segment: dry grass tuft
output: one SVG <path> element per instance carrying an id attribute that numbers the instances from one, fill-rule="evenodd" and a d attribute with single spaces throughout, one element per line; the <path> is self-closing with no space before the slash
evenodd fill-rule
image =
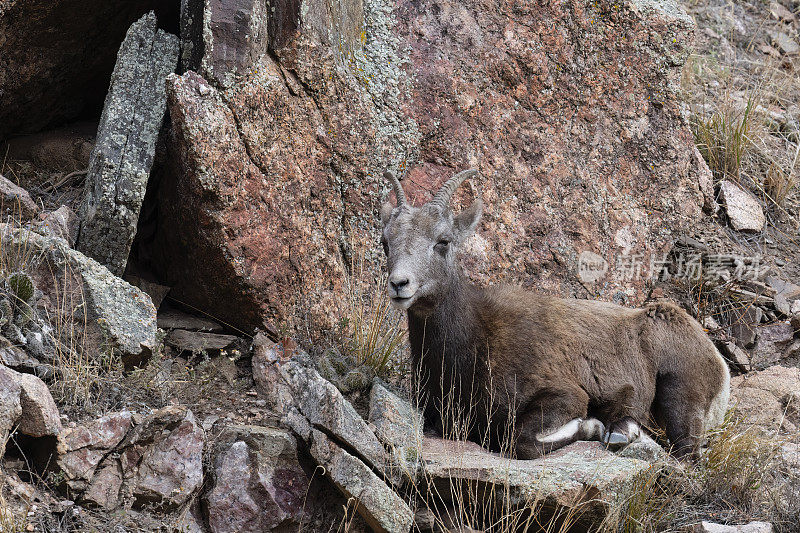
<path id="1" fill-rule="evenodd" d="M 352 280 L 347 284 L 347 292 L 348 312 L 345 319 L 341 322 L 344 340 L 343 346 L 345 353 L 352 356 L 359 364 L 370 366 L 379 374 L 385 373 L 392 365 L 396 356 L 402 349 L 405 339 L 404 317 L 392 307 L 385 292 L 383 279 L 376 282 L 364 292 Z"/>
<path id="2" fill-rule="evenodd" d="M 701 154 L 706 161 L 717 182 L 728 179 L 738 182 L 740 178 L 743 160 L 746 152 L 752 144 L 750 136 L 753 125 L 753 109 L 755 104 L 754 95 L 750 95 L 744 108 L 739 111 L 730 99 L 724 102 L 710 113 L 693 112 L 690 123 L 696 144 Z"/>
<path id="3" fill-rule="evenodd" d="M 782 440 L 774 437 L 770 438 L 758 430 L 747 425 L 744 420 L 736 416 L 730 411 L 727 415 L 723 424 L 709 435 L 709 443 L 708 448 L 693 472 L 693 479 L 699 484 L 698 499 L 709 502 L 724 502 L 727 506 L 745 513 L 751 513 L 757 510 L 759 499 L 778 457 Z"/>
<path id="4" fill-rule="evenodd" d="M 406 336 L 406 323 L 404 314 L 392 307 L 385 290 L 386 282 L 385 276 L 370 270 L 366 256 L 366 250 L 350 243 L 349 249 L 355 249 L 353 264 L 345 281 L 345 305 L 338 323 L 338 330 L 335 341 L 345 356 L 360 366 L 370 367 L 381 377 L 405 373 L 404 349 Z"/>

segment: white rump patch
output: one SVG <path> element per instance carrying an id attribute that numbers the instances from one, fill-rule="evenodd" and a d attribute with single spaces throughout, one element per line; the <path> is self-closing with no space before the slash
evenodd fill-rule
<path id="1" fill-rule="evenodd" d="M 581 428 L 582 418 L 575 418 L 551 434 L 545 436 L 537 435 L 537 440 L 542 443 L 552 443 L 576 437 L 575 436 Z"/>
<path id="2" fill-rule="evenodd" d="M 728 407 L 730 391 L 730 372 L 727 364 L 717 350 L 716 355 L 723 372 L 723 381 L 720 389 L 711 401 L 703 421 L 703 429 L 704 433 L 721 425 L 724 419 Z"/>

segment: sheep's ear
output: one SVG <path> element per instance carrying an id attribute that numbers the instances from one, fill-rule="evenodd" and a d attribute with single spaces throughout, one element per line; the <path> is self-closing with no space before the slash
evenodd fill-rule
<path id="1" fill-rule="evenodd" d="M 458 241 L 461 242 L 467 239 L 475 230 L 480 220 L 482 213 L 483 205 L 481 200 L 476 200 L 471 206 L 463 210 L 454 219 L 454 228 Z"/>
<path id="2" fill-rule="evenodd" d="M 384 226 L 388 223 L 394 208 L 388 200 L 382 205 L 381 212 L 381 220 Z"/>

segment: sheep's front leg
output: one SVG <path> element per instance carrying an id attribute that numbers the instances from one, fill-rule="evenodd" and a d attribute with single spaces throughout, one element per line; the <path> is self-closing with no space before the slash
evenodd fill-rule
<path id="1" fill-rule="evenodd" d="M 521 459 L 533 459 L 579 440 L 600 440 L 606 432 L 603 424 L 599 420 L 586 418 L 588 403 L 588 396 L 580 387 L 573 390 L 543 391 L 518 414 L 517 425 L 518 430 L 516 446 L 517 456 Z"/>

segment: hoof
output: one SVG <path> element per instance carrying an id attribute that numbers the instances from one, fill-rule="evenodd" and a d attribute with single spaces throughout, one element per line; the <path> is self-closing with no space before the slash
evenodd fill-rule
<path id="1" fill-rule="evenodd" d="M 625 417 L 610 424 L 601 441 L 606 444 L 607 448 L 613 451 L 621 450 L 629 444 L 638 440 L 641 436 L 641 429 L 639 424 L 632 417 Z"/>
<path id="2" fill-rule="evenodd" d="M 614 451 L 618 451 L 622 449 L 627 446 L 630 442 L 627 436 L 621 433 L 617 432 L 611 432 L 604 437 L 603 441 L 606 445 L 607 449 Z"/>

